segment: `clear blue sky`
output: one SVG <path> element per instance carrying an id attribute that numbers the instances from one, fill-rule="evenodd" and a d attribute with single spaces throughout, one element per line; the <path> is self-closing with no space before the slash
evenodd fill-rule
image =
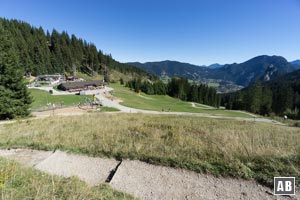
<path id="1" fill-rule="evenodd" d="M 95 44 L 106 53 L 111 53 L 114 58 L 122 62 L 133 61 L 147 62 L 145 61 L 176 60 L 200 65 L 205 64 L 242 62 L 255 56 L 264 54 L 271 55 L 281 55 L 289 60 L 300 59 L 300 0 L 93 0 L 53 0 L 49 1 L 35 0 L 0 0 L 0 17 L 19 19 L 35 26 L 42 26 L 45 30 L 54 28 L 60 31 L 65 30 L 70 34 L 74 34 Z"/>

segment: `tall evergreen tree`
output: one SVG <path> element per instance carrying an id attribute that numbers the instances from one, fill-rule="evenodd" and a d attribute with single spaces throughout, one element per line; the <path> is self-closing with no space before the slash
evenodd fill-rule
<path id="1" fill-rule="evenodd" d="M 267 86 L 265 86 L 262 91 L 263 93 L 261 101 L 260 114 L 265 115 L 267 115 L 271 113 L 272 111 L 272 93 L 271 89 Z"/>
<path id="2" fill-rule="evenodd" d="M 256 82 L 251 86 L 249 88 L 244 96 L 244 97 L 243 101 L 245 106 L 244 109 L 250 112 L 257 113 L 259 113 L 260 109 L 262 94 L 262 87 L 260 82 Z"/>
<path id="3" fill-rule="evenodd" d="M 12 42 L 10 41 L 8 33 L 4 31 L 2 23 L 0 21 L 0 42 L 1 40 L 0 47 L 0 119 L 14 118 L 20 116 L 27 116 L 29 113 L 29 107 L 31 103 L 31 98 L 28 93 L 27 88 L 23 81 L 23 71 L 19 67 L 18 62 L 18 58 Z"/>

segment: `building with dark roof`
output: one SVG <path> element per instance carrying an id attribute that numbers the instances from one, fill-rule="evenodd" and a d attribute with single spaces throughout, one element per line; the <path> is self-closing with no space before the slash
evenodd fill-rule
<path id="1" fill-rule="evenodd" d="M 87 90 L 100 89 L 104 87 L 105 85 L 106 84 L 102 81 L 98 80 L 92 80 L 90 81 L 75 82 L 71 82 L 61 83 L 62 84 L 58 85 L 58 89 L 60 90 L 73 92 L 76 91 Z"/>

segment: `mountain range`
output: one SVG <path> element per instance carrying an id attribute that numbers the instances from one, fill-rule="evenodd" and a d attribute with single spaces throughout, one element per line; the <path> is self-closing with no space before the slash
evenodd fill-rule
<path id="1" fill-rule="evenodd" d="M 297 60 L 290 62 L 292 65 L 298 69 L 300 69 L 300 60 Z"/>
<path id="2" fill-rule="evenodd" d="M 182 63 L 182 62 L 166 60 L 167 61 L 155 62 L 150 62 L 144 63 L 134 62 L 126 63 L 126 64 L 134 66 L 156 75 L 159 76 L 163 73 L 165 73 L 169 76 L 172 77 L 174 76 L 188 78 L 193 80 L 197 79 L 199 74 L 202 73 L 206 73 L 204 72 L 210 69 L 204 66 L 199 66 L 187 63 Z"/>
<path id="3" fill-rule="evenodd" d="M 151 62 L 143 63 L 135 62 L 127 63 L 154 74 L 159 76 L 163 73 L 171 77 L 176 76 L 187 78 L 192 80 L 211 79 L 229 81 L 233 82 L 235 84 L 243 86 L 247 86 L 256 80 L 268 81 L 276 78 L 282 75 L 293 71 L 300 68 L 300 61 L 298 60 L 294 61 L 290 63 L 284 57 L 278 56 L 274 56 L 262 55 L 253 58 L 242 63 L 225 64 L 225 65 L 214 64 L 207 67 L 194 65 L 187 63 L 183 63 L 176 61 L 171 61 Z"/>
<path id="4" fill-rule="evenodd" d="M 221 68 L 223 65 L 216 63 L 209 65 L 208 67 L 212 69 L 214 69 Z"/>

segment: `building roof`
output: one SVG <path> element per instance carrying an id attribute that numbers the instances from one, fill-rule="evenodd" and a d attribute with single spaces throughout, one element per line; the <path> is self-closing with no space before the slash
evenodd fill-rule
<path id="1" fill-rule="evenodd" d="M 74 82 L 69 82 L 63 83 L 58 86 L 59 89 L 66 89 L 64 90 L 76 89 L 87 88 L 85 87 L 91 86 L 95 87 L 102 86 L 105 84 L 103 81 L 97 80 L 92 80 L 90 81 Z"/>

